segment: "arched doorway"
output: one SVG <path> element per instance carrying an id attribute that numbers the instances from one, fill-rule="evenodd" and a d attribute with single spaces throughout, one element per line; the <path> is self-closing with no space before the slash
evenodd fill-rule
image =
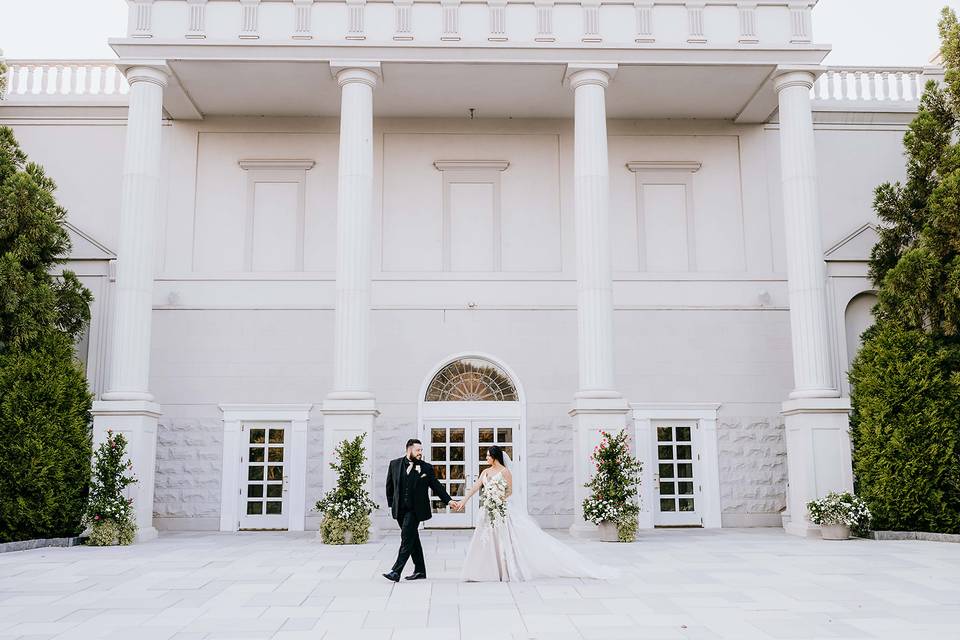
<path id="1" fill-rule="evenodd" d="M 424 457 L 433 464 L 439 480 L 454 498 L 463 496 L 486 467 L 485 461 L 487 450 L 493 444 L 499 445 L 512 457 L 514 483 L 525 483 L 525 399 L 517 378 L 507 366 L 486 354 L 468 353 L 451 356 L 436 366 L 425 379 L 419 396 L 420 436 L 424 446 Z M 426 526 L 447 528 L 475 526 L 478 517 L 477 502 L 474 498 L 463 513 L 456 513 L 438 501 L 432 501 L 433 517 Z"/>

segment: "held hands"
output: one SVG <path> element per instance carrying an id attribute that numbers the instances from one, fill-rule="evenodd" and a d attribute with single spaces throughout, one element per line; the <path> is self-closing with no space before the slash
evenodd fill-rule
<path id="1" fill-rule="evenodd" d="M 458 512 L 462 512 L 465 506 L 465 501 L 451 501 L 450 505 L 453 511 Z"/>

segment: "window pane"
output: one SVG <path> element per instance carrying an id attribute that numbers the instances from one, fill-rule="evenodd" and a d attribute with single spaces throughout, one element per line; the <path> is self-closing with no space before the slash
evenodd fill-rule
<path id="1" fill-rule="evenodd" d="M 663 442 L 668 442 L 672 440 L 672 428 L 668 426 L 661 426 L 657 428 L 657 440 Z"/>
<path id="2" fill-rule="evenodd" d="M 435 477 L 439 480 L 445 480 L 447 476 L 447 465 L 438 465 L 434 467 Z"/>
<path id="3" fill-rule="evenodd" d="M 485 461 L 488 454 L 489 447 L 485 446 L 478 447 L 478 459 L 481 463 Z"/>
<path id="4" fill-rule="evenodd" d="M 264 468 L 261 466 L 249 466 L 248 469 L 248 480 L 253 481 L 262 481 L 264 478 Z"/>
<path id="5" fill-rule="evenodd" d="M 451 461 L 464 461 L 465 449 L 463 446 L 451 446 L 449 452 Z"/>
<path id="6" fill-rule="evenodd" d="M 450 442 L 455 442 L 460 443 L 464 442 L 465 436 L 465 430 L 462 428 L 454 428 L 450 430 Z"/>
<path id="7" fill-rule="evenodd" d="M 284 429 L 270 429 L 269 436 L 269 442 L 272 444 L 282 444 L 284 441 Z"/>
<path id="8" fill-rule="evenodd" d="M 461 497 L 464 495 L 464 491 L 465 483 L 452 483 L 448 489 L 448 493 L 453 497 Z"/>
<path id="9" fill-rule="evenodd" d="M 283 462 L 283 451 L 284 451 L 282 447 L 269 447 L 268 454 L 268 462 Z"/>
<path id="10" fill-rule="evenodd" d="M 678 477 L 683 478 L 693 478 L 692 463 L 681 463 L 677 465 Z"/>
<path id="11" fill-rule="evenodd" d="M 478 438 L 479 442 L 490 443 L 494 442 L 494 430 L 491 428 L 480 428 L 478 431 Z"/>
<path id="12" fill-rule="evenodd" d="M 442 443 L 446 442 L 446 430 L 442 428 L 432 428 L 431 431 L 431 443 Z"/>
<path id="13" fill-rule="evenodd" d="M 681 427 L 676 427 L 676 437 L 677 441 L 688 442 L 691 440 L 691 427 L 687 426 Z"/>
<path id="14" fill-rule="evenodd" d="M 249 484 L 248 489 L 247 496 L 251 498 L 263 498 L 263 485 L 259 484 Z"/>
<path id="15" fill-rule="evenodd" d="M 282 512 L 282 501 L 268 501 L 266 504 L 266 514 L 271 515 L 280 515 Z"/>
<path id="16" fill-rule="evenodd" d="M 462 465 L 450 465 L 450 480 L 465 480 L 464 471 L 465 467 Z"/>
<path id="17" fill-rule="evenodd" d="M 673 449 L 672 445 L 661 445 L 657 447 L 658 453 L 658 459 L 663 460 L 673 460 Z"/>
<path id="18" fill-rule="evenodd" d="M 660 463 L 658 466 L 659 470 L 659 474 L 660 478 L 674 478 L 674 465 L 669 463 Z"/>
<path id="19" fill-rule="evenodd" d="M 689 445 L 677 445 L 677 460 L 692 460 L 692 447 Z"/>
<path id="20" fill-rule="evenodd" d="M 512 428 L 497 428 L 497 443 L 512 443 Z"/>
<path id="21" fill-rule="evenodd" d="M 659 482 L 660 490 L 660 495 L 675 495 L 675 482 Z"/>
<path id="22" fill-rule="evenodd" d="M 671 512 L 676 511 L 675 504 L 675 500 L 672 498 L 665 499 L 660 499 L 660 512 Z"/>
<path id="23" fill-rule="evenodd" d="M 692 482 L 678 482 L 679 492 L 680 495 L 693 495 L 694 491 Z"/>
<path id="24" fill-rule="evenodd" d="M 282 498 L 283 485 L 279 484 L 272 484 L 267 486 L 267 498 Z"/>
<path id="25" fill-rule="evenodd" d="M 268 467 L 268 472 L 267 479 L 271 481 L 279 481 L 283 479 L 283 466 L 277 465 L 272 465 Z"/>
<path id="26" fill-rule="evenodd" d="M 432 500 L 431 503 L 432 511 L 434 514 L 441 513 L 445 513 L 446 510 L 443 504 L 440 500 Z"/>
<path id="27" fill-rule="evenodd" d="M 261 463 L 264 462 L 264 449 L 261 447 L 249 447 L 249 462 L 257 462 Z"/>
<path id="28" fill-rule="evenodd" d="M 434 462 L 441 462 L 446 461 L 446 448 L 441 446 L 442 447 L 431 447 L 431 460 Z"/>
<path id="29" fill-rule="evenodd" d="M 513 450 L 512 446 L 505 446 L 504 445 L 503 450 L 506 456 L 509 456 L 512 460 L 513 458 Z"/>
<path id="30" fill-rule="evenodd" d="M 247 504 L 247 515 L 258 515 L 262 514 L 263 506 L 261 502 L 257 501 L 249 501 Z"/>
<path id="31" fill-rule="evenodd" d="M 690 498 L 679 498 L 679 510 L 681 511 L 690 512 L 694 511 L 694 499 Z"/>
<path id="32" fill-rule="evenodd" d="M 254 444 L 263 443 L 265 442 L 265 429 L 250 429 L 250 443 Z"/>

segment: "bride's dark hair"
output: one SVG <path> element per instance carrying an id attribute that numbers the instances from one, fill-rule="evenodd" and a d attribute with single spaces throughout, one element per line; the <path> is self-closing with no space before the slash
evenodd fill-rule
<path id="1" fill-rule="evenodd" d="M 501 464 L 505 466 L 503 450 L 497 445 L 491 445 L 488 450 L 488 454 L 494 459 Z"/>

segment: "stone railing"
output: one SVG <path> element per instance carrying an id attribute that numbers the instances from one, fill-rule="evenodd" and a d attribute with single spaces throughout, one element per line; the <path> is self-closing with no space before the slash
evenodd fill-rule
<path id="1" fill-rule="evenodd" d="M 812 44 L 811 10 L 816 0 L 573 0 L 163 0 L 129 0 L 128 36 L 133 39 L 148 38 L 167 44 L 206 42 L 294 42 L 298 41 L 388 43 L 399 41 L 456 47 L 465 45 L 549 47 L 552 42 L 566 46 L 593 47 L 601 45 L 695 47 L 744 47 L 787 48 Z"/>
<path id="2" fill-rule="evenodd" d="M 5 99 L 18 102 L 66 102 L 72 99 L 95 102 L 113 102 L 124 98 L 129 89 L 125 78 L 112 61 L 60 60 L 7 60 L 7 86 Z"/>
<path id="3" fill-rule="evenodd" d="M 818 80 L 812 90 L 812 99 L 825 103 L 869 103 L 884 102 L 915 103 L 919 100 L 928 79 L 936 79 L 938 75 L 942 75 L 942 69 L 935 67 L 828 67 Z"/>

